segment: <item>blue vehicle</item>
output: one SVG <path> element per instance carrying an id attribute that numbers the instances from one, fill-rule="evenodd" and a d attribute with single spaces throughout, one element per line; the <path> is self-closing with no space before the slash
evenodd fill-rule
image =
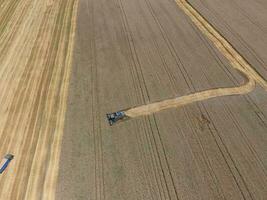
<path id="1" fill-rule="evenodd" d="M 0 167 L 0 174 L 4 172 L 3 171 L 7 168 L 8 165 L 14 157 L 15 156 L 11 154 L 7 154 L 7 156 L 6 154 L 2 161 Z"/>
<path id="2" fill-rule="evenodd" d="M 125 112 L 121 111 L 116 112 L 107 114 L 107 118 L 110 125 L 111 126 L 118 121 L 126 118 L 126 116 Z"/>

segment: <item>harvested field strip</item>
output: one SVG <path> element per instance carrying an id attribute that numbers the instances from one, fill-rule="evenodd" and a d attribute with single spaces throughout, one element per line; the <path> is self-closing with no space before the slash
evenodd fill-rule
<path id="1" fill-rule="evenodd" d="M 174 1 L 148 0 L 120 0 L 116 1 L 102 0 L 80 0 L 77 22 L 76 43 L 74 50 L 74 65 L 71 78 L 62 149 L 56 199 L 90 199 L 126 200 L 144 199 L 148 200 L 163 199 L 261 199 L 266 195 L 266 174 L 261 163 L 266 167 L 266 141 L 265 111 L 261 116 L 260 109 L 266 100 L 266 94 L 259 86 L 248 95 L 238 95 L 233 97 L 215 98 L 208 101 L 191 104 L 179 109 L 170 109 L 148 116 L 144 116 L 110 127 L 105 120 L 106 112 L 150 103 L 188 94 L 193 98 L 195 92 L 204 91 L 200 97 L 204 96 L 206 89 L 236 87 L 245 83 L 244 88 L 254 87 L 255 81 L 235 70 L 224 56 L 177 5 Z M 255 102 L 248 102 L 247 98 L 253 95 L 257 96 Z M 245 91 L 238 88 L 236 92 Z M 258 114 L 263 118 L 259 120 Z M 218 95 L 215 91 L 214 96 Z"/>
<path id="2" fill-rule="evenodd" d="M 233 95 L 239 95 L 248 93 L 254 89 L 255 85 L 255 81 L 251 79 L 249 79 L 249 81 L 245 84 L 243 86 L 230 88 L 221 88 L 203 91 L 173 99 L 166 100 L 154 103 L 141 106 L 125 111 L 126 115 L 130 117 L 137 117 L 139 116 L 152 114 L 156 112 L 170 108 L 177 107 L 179 107 L 192 103 L 209 99 L 217 97 Z"/>
<path id="3" fill-rule="evenodd" d="M 0 50 L 1 54 L 0 66 L 1 64 L 0 74 L 1 78 L 0 83 L 1 94 L 0 99 L 1 105 L 0 112 L 1 116 L 0 121 L 0 137 L 1 143 L 0 154 L 4 155 L 8 152 L 15 155 L 15 158 L 7 171 L 1 175 L 0 188 L 0 193 L 1 199 L 54 199 L 57 179 L 59 156 L 62 137 L 69 78 L 71 70 L 72 60 L 72 49 L 74 41 L 74 36 L 75 22 L 78 0 L 43 1 L 33 0 L 26 0 L 24 1 L 9 1 L 9 4 L 0 4 L 4 8 L 0 15 L 0 39 L 1 45 Z"/>
<path id="4" fill-rule="evenodd" d="M 126 115 L 130 117 L 136 117 L 151 114 L 169 108 L 182 106 L 191 103 L 208 99 L 222 96 L 235 95 L 245 94 L 253 90 L 256 82 L 267 91 L 267 84 L 263 77 L 259 74 L 255 70 L 231 45 L 226 39 L 221 36 L 219 32 L 214 29 L 200 14 L 197 10 L 196 10 L 185 0 L 176 0 L 177 5 L 187 14 L 194 23 L 201 31 L 205 35 L 210 39 L 217 48 L 228 60 L 231 64 L 231 66 L 242 73 L 249 81 L 244 85 L 239 87 L 227 88 L 221 88 L 208 90 L 189 95 L 154 103 L 149 104 L 133 108 L 125 111 Z"/>

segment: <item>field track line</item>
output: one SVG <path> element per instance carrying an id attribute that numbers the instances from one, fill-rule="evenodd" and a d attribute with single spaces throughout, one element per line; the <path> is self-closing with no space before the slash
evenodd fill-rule
<path id="1" fill-rule="evenodd" d="M 29 200 L 44 199 L 56 199 L 55 195 L 57 183 L 62 140 L 64 132 L 65 114 L 67 106 L 67 100 L 69 85 L 69 81 L 72 71 L 72 58 L 75 39 L 75 34 L 78 5 L 79 0 L 46 0 L 42 1 L 34 0 L 18 0 L 0 1 L 0 49 L 0 88 L 1 92 L 0 99 L 1 104 L 0 111 L 0 137 L 1 143 L 0 154 L 4 156 L 7 152 L 15 155 L 15 159 L 5 172 L 0 176 L 0 199 L 25 199 Z"/>
<path id="2" fill-rule="evenodd" d="M 186 0 L 175 0 L 180 9 L 187 15 L 198 28 L 215 46 L 227 59 L 230 62 L 231 66 L 243 74 L 247 80 L 245 84 L 237 87 L 223 88 L 219 88 L 202 91 L 187 95 L 171 99 L 164 100 L 162 101 L 139 106 L 124 111 L 127 116 L 132 118 L 140 116 L 147 115 L 164 110 L 170 108 L 178 107 L 182 106 L 196 102 L 218 97 L 224 96 L 235 95 L 239 95 L 246 94 L 252 91 L 255 87 L 257 82 L 261 87 L 267 91 L 267 82 L 234 48 L 207 20 L 203 18 L 199 12 Z"/>

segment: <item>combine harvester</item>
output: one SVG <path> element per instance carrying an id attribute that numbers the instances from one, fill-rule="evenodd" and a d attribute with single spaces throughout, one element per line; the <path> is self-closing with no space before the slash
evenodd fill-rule
<path id="1" fill-rule="evenodd" d="M 107 118 L 110 125 L 111 126 L 115 123 L 122 120 L 126 119 L 127 117 L 124 111 L 120 111 L 116 112 L 107 114 Z"/>
<path id="2" fill-rule="evenodd" d="M 0 174 L 2 174 L 5 169 L 6 169 L 8 165 L 14 157 L 12 154 L 9 154 L 5 155 L 5 156 L 1 162 L 0 167 Z"/>

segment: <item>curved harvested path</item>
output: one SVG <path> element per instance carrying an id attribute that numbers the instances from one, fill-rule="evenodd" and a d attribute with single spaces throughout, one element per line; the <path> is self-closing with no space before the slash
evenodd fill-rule
<path id="1" fill-rule="evenodd" d="M 207 90 L 184 96 L 166 100 L 137 107 L 124 111 L 128 117 L 136 117 L 144 115 L 148 115 L 165 109 L 182 106 L 199 101 L 207 100 L 207 99 L 224 96 L 245 94 L 250 92 L 254 89 L 255 83 L 258 83 L 263 89 L 267 91 L 267 83 L 265 79 L 251 66 L 247 62 L 231 45 L 231 44 L 216 31 L 208 21 L 204 19 L 201 15 L 188 1 L 184 0 L 176 0 L 177 5 L 188 15 L 197 27 L 201 30 L 203 34 L 207 36 L 224 56 L 228 59 L 232 66 L 234 68 L 243 74 L 248 81 L 243 85 L 239 87 L 227 88 L 222 88 Z"/>
<path id="2" fill-rule="evenodd" d="M 111 199 L 117 200 L 152 199 L 263 199 L 267 194 L 267 153 L 267 140 L 266 136 L 267 114 L 267 95 L 262 86 L 266 83 L 250 65 L 220 39 L 218 35 L 206 26 L 201 30 L 183 10 L 172 0 L 163 1 L 159 0 L 81 0 L 78 11 L 73 71 L 70 81 L 70 88 L 63 140 L 58 183 L 56 199 L 92 199 L 96 200 Z M 167 109 L 155 113 L 154 108 L 147 112 L 141 112 L 139 116 L 110 127 L 106 120 L 106 114 L 124 108 L 139 108 L 152 102 L 163 102 L 179 95 L 186 105 L 177 109 Z M 198 101 L 207 97 L 220 95 L 241 93 L 244 95 L 227 96 Z M 215 38 L 214 42 L 206 34 Z M 198 91 L 204 91 L 198 95 Z M 213 88 L 223 88 L 218 90 Z"/>
<path id="3" fill-rule="evenodd" d="M 265 21 L 267 4 L 262 0 L 251 1 L 247 0 L 211 0 L 165 0 L 0 0 L 0 157 L 11 152 L 15 157 L 0 178 L 0 199 L 20 200 L 87 199 L 94 200 L 179 199 L 264 199 L 267 195 L 267 99 L 265 75 L 266 70 L 264 44 L 266 32 Z M 110 128 L 105 118 L 106 114 L 123 108 L 133 108 L 126 111 L 133 119 L 119 123 Z M 253 33 L 253 37 L 241 31 L 248 25 Z M 254 15 L 252 7 L 260 11 Z M 226 16 L 225 20 L 221 20 L 222 13 Z"/>

